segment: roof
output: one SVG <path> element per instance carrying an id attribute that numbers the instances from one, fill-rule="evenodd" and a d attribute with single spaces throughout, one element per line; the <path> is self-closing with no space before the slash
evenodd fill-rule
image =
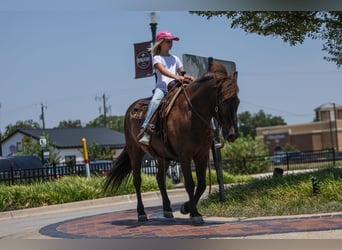
<path id="1" fill-rule="evenodd" d="M 109 146 L 112 148 L 123 148 L 125 145 L 125 138 L 123 133 L 107 128 L 100 128 L 63 128 L 45 129 L 45 133 L 46 133 L 50 141 L 56 145 L 56 148 L 75 148 L 82 147 L 82 138 L 86 139 L 88 145 L 95 143 L 101 146 Z M 20 132 L 28 136 L 30 136 L 38 140 L 43 134 L 43 129 L 19 129 L 15 132 Z"/>
<path id="2" fill-rule="evenodd" d="M 337 104 L 331 103 L 327 103 L 323 104 L 316 108 L 315 111 L 322 110 L 330 110 L 334 109 L 334 104 L 335 106 L 335 108 L 340 108 L 338 109 L 342 108 L 342 106 Z"/>

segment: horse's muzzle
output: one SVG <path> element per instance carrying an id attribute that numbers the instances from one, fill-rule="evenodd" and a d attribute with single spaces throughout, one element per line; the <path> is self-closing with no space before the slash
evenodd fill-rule
<path id="1" fill-rule="evenodd" d="M 227 140 L 229 142 L 234 142 L 235 140 L 238 136 L 239 135 L 238 130 L 233 127 L 232 127 L 226 132 L 228 133 L 223 133 L 223 135 L 226 141 Z"/>

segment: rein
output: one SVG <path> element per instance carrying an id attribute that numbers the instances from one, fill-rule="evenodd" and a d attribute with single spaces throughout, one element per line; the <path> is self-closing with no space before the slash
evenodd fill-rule
<path id="1" fill-rule="evenodd" d="M 183 91 L 184 95 L 185 95 L 185 99 L 186 99 L 189 105 L 191 111 L 195 113 L 194 114 L 198 116 L 203 123 L 207 124 L 207 125 L 211 130 L 212 132 L 213 130 L 213 129 L 210 124 L 210 122 L 208 123 L 204 117 L 194 109 L 190 99 L 186 91 Z"/>

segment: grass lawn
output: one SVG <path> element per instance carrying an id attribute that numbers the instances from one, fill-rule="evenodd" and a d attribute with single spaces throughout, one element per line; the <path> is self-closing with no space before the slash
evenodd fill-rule
<path id="1" fill-rule="evenodd" d="M 247 183 L 234 185 L 229 188 L 225 189 L 225 202 L 219 202 L 219 193 L 214 193 L 200 203 L 199 209 L 202 214 L 208 216 L 239 217 L 245 217 L 268 216 L 282 215 L 305 214 L 342 211 L 342 169 L 338 168 L 327 168 L 308 173 L 293 174 L 275 178 L 271 177 L 267 177 L 260 179 L 255 179 Z M 320 188 L 320 194 L 313 194 L 313 185 L 312 180 L 313 176 L 317 180 Z"/>

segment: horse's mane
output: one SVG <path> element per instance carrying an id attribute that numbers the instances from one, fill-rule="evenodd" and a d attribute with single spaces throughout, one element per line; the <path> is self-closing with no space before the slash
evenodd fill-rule
<path id="1" fill-rule="evenodd" d="M 216 84 L 220 85 L 223 99 L 226 100 L 237 94 L 239 92 L 239 88 L 237 84 L 237 72 L 235 72 L 231 74 L 228 73 L 227 70 L 223 64 L 214 60 L 210 66 L 210 70 L 195 81 L 191 84 L 197 85 L 201 84 L 205 82 L 213 82 L 209 80 L 213 80 Z"/>

